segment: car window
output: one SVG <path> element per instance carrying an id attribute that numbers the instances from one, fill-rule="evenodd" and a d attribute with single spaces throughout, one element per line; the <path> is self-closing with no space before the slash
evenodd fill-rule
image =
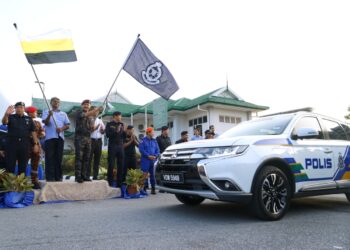
<path id="1" fill-rule="evenodd" d="M 303 117 L 297 122 L 292 132 L 292 135 L 296 135 L 296 133 L 297 129 L 302 128 L 312 128 L 319 132 L 319 136 L 316 138 L 319 139 L 324 139 L 324 136 L 320 125 L 319 122 L 316 117 Z"/>
<path id="2" fill-rule="evenodd" d="M 262 118 L 241 123 L 222 134 L 219 138 L 229 138 L 237 136 L 261 135 L 277 135 L 283 133 L 283 132 L 289 123 L 292 117 L 291 114 L 287 116 L 283 116 L 269 117 Z"/>
<path id="3" fill-rule="evenodd" d="M 350 140 L 350 130 L 349 126 L 345 124 L 341 124 L 341 125 L 344 129 L 347 135 L 348 140 Z"/>
<path id="4" fill-rule="evenodd" d="M 337 122 L 326 119 L 322 119 L 323 122 L 325 126 L 330 139 L 335 140 L 347 140 L 347 137 L 344 130 L 341 125 Z"/>

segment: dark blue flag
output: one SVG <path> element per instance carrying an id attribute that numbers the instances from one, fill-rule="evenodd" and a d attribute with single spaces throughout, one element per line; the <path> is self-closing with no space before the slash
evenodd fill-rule
<path id="1" fill-rule="evenodd" d="M 174 78 L 168 69 L 149 49 L 142 41 L 138 38 L 134 48 L 131 53 L 124 66 L 123 69 L 144 86 L 152 90 L 165 99 L 168 100 L 179 88 Z"/>

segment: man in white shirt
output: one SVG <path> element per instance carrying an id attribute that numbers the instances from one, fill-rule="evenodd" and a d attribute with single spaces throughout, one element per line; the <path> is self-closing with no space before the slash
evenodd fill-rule
<path id="1" fill-rule="evenodd" d="M 102 136 L 105 132 L 105 126 L 102 120 L 98 117 L 96 117 L 94 123 L 94 130 L 91 134 L 91 150 L 89 160 L 89 164 L 87 168 L 86 176 L 89 178 L 90 177 L 92 160 L 93 160 L 93 180 L 97 180 L 98 179 L 99 167 L 102 149 Z"/>

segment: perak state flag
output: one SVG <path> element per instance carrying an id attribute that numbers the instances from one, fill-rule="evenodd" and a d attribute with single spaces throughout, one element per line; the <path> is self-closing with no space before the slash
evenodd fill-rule
<path id="1" fill-rule="evenodd" d="M 139 37 L 136 42 L 136 43 L 129 57 L 124 65 L 123 69 L 144 86 L 148 88 L 167 100 L 176 92 L 179 88 L 174 78 L 164 63 L 159 60 L 142 41 Z"/>
<path id="2" fill-rule="evenodd" d="M 62 29 L 58 29 L 43 34 L 32 36 L 27 36 L 21 33 L 19 33 L 20 38 L 22 47 L 28 62 L 31 64 L 45 64 L 65 62 L 70 62 L 77 61 L 70 30 Z"/>

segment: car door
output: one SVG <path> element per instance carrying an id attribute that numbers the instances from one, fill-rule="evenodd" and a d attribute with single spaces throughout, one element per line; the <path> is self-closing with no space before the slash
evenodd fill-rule
<path id="1" fill-rule="evenodd" d="M 335 164 L 334 175 L 333 173 L 333 178 L 337 183 L 340 188 L 350 187 L 350 142 L 348 139 L 345 128 L 349 128 L 345 124 L 341 125 L 339 122 L 326 118 L 322 118 L 321 121 L 325 131 L 326 136 L 328 140 L 332 146 L 333 156 L 333 160 Z"/>
<path id="2" fill-rule="evenodd" d="M 292 131 L 291 139 L 293 146 L 294 157 L 295 161 L 298 165 L 298 171 L 293 171 L 296 183 L 296 191 L 313 191 L 323 189 L 332 189 L 336 188 L 335 182 L 333 181 L 333 177 L 336 167 L 334 163 L 333 156 L 332 143 L 325 139 L 320 123 L 317 117 L 312 115 L 302 117 L 296 122 Z M 296 138 L 296 132 L 299 129 L 306 129 L 311 128 L 318 132 L 317 137 L 309 138 Z"/>

